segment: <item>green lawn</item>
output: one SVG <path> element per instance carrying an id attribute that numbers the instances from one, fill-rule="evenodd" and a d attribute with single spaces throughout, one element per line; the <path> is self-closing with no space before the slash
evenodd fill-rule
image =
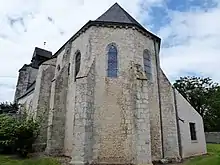
<path id="1" fill-rule="evenodd" d="M 0 165 L 60 165 L 57 160 L 56 160 L 52 158 L 47 158 L 31 159 L 20 160 L 12 158 L 11 158 L 8 156 L 2 156 L 1 154 L 0 159 Z"/>
<path id="2" fill-rule="evenodd" d="M 208 151 L 208 155 L 204 156 L 200 156 L 189 160 L 182 164 L 185 165 L 220 165 L 220 144 L 208 144 L 207 147 Z M 0 159 L 0 165 L 60 165 L 60 164 L 56 159 L 50 158 L 27 159 L 23 160 L 14 159 L 8 156 L 2 156 L 1 154 Z"/>
<path id="3" fill-rule="evenodd" d="M 185 163 L 183 164 L 186 165 L 220 165 L 220 144 L 209 144 L 207 145 L 208 155 L 204 156 L 201 156 L 194 158 L 191 159 Z"/>

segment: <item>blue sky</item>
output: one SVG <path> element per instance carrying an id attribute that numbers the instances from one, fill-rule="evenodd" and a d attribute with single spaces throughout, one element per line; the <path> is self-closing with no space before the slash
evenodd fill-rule
<path id="1" fill-rule="evenodd" d="M 211 77 L 214 81 L 220 82 L 220 75 L 217 70 L 220 70 L 220 15 L 220 0 L 134 0 L 130 1 L 124 0 L 118 0 L 117 2 L 135 18 L 149 30 L 161 37 L 162 41 L 162 45 L 160 54 L 161 66 L 171 81 L 181 76 L 192 75 L 207 76 Z M 89 20 L 94 20 L 104 12 L 112 5 L 117 1 L 114 0 L 6 0 L 0 0 L 0 55 L 1 59 L 0 72 L 0 101 L 12 101 L 15 89 L 19 69 L 25 63 L 30 63 L 33 51 L 35 46 L 41 47 L 56 52 L 63 44 L 67 40 Z M 46 42 L 46 47 L 42 44 Z"/>

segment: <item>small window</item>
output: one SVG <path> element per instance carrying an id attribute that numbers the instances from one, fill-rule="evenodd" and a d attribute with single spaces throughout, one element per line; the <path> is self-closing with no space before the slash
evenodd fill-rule
<path id="1" fill-rule="evenodd" d="M 68 75 L 70 75 L 70 62 L 68 65 Z"/>
<path id="2" fill-rule="evenodd" d="M 149 50 L 144 50 L 143 58 L 144 64 L 144 71 L 148 79 L 151 80 L 152 79 L 152 75 L 151 60 L 151 55 Z"/>
<path id="3" fill-rule="evenodd" d="M 195 123 L 189 123 L 190 128 L 191 140 L 197 140 L 196 131 Z"/>
<path id="4" fill-rule="evenodd" d="M 58 71 L 60 71 L 60 65 L 58 65 L 57 68 Z"/>
<path id="5" fill-rule="evenodd" d="M 108 61 L 107 76 L 110 77 L 117 77 L 118 62 L 117 59 L 117 50 L 116 46 L 113 45 L 115 44 L 111 44 L 110 46 L 109 44 L 108 55 Z"/>
<path id="6" fill-rule="evenodd" d="M 78 74 L 80 69 L 81 57 L 81 53 L 79 52 L 77 52 L 75 58 L 75 80 L 76 82 L 76 78 Z"/>

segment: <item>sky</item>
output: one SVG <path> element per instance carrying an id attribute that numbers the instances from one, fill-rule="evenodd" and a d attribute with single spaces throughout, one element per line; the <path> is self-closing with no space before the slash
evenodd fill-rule
<path id="1" fill-rule="evenodd" d="M 107 10 L 112 5 L 117 2 L 148 30 L 154 33 L 162 39 L 160 55 L 160 60 L 161 66 L 168 78 L 173 81 L 181 76 L 195 76 L 210 77 L 216 82 L 220 82 L 220 0 L 129 0 L 71 0 L 0 0 L 0 86 L 0 102 L 5 101 L 13 101 L 18 74 L 18 70 L 25 64 L 29 64 L 33 54 L 35 46 L 47 49 L 54 53 L 77 31 L 89 20 L 94 20 Z"/>

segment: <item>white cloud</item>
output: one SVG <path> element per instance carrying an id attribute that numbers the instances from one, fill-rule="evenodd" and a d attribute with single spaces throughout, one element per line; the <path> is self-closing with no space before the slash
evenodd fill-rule
<path id="1" fill-rule="evenodd" d="M 199 75 L 207 76 L 211 77 L 214 81 L 220 82 L 220 75 L 218 72 L 220 69 L 219 60 L 220 62 L 220 44 L 219 40 L 220 36 L 220 23 L 218 20 L 220 17 L 220 6 L 218 6 L 208 9 L 200 9 L 183 12 L 171 11 L 169 13 L 171 21 L 164 27 L 160 29 L 159 34 L 162 38 L 162 42 L 166 45 L 169 44 L 169 46 L 164 47 L 161 52 L 161 59 L 162 67 L 168 75 L 170 77 L 178 78 L 180 76 L 184 76 L 185 73 L 195 73 Z"/>
<path id="2" fill-rule="evenodd" d="M 45 48 L 50 50 L 54 53 L 79 29 L 89 20 L 94 20 L 108 9 L 116 0 L 37 0 L 0 0 L 0 57 L 2 62 L 0 66 L 0 101 L 13 100 L 14 90 L 17 79 L 18 70 L 25 63 L 29 63 L 35 46 L 44 48 L 44 40 L 47 43 Z M 218 74 L 220 57 L 220 44 L 219 40 L 220 34 L 220 23 L 218 20 L 220 17 L 220 4 L 219 0 L 215 0 L 219 5 L 210 9 L 195 8 L 184 12 L 173 11 L 168 9 L 164 0 L 135 0 L 131 1 L 123 0 L 117 2 L 124 7 L 127 11 L 139 21 L 150 22 L 152 17 L 148 12 L 152 12 L 151 7 L 160 7 L 169 12 L 168 14 L 170 21 L 166 26 L 160 28 L 158 33 L 164 44 L 170 46 L 163 47 L 161 51 L 161 61 L 162 67 L 169 77 L 176 78 L 183 75 L 188 72 L 200 74 L 205 76 L 209 76 L 219 82 L 220 80 L 220 74 Z M 9 26 L 11 22 L 13 25 Z M 152 27 L 150 25 L 146 27 Z"/>
<path id="3" fill-rule="evenodd" d="M 0 0 L 0 56 L 2 62 L 0 66 L 0 102 L 7 100 L 12 101 L 14 93 L 14 89 L 17 79 L 18 69 L 21 68 L 24 63 L 29 63 L 31 59 L 34 48 L 36 46 L 48 49 L 55 52 L 79 29 L 89 20 L 94 20 L 108 9 L 111 5 L 115 3 L 115 0 L 36 0 Z M 144 14 L 141 9 L 142 0 L 135 0 L 131 1 L 123 0 L 119 0 L 118 3 L 124 7 L 127 11 L 140 20 L 141 16 Z M 158 5 L 163 0 L 145 0 L 144 3 L 149 8 L 154 5 Z M 52 21 L 48 21 L 48 17 L 52 19 Z M 46 41 L 46 47 L 42 44 Z"/>

